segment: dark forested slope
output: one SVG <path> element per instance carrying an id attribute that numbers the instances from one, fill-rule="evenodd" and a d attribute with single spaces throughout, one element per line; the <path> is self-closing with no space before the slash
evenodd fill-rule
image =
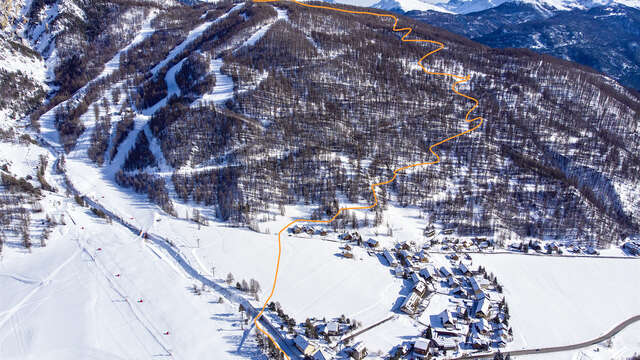
<path id="1" fill-rule="evenodd" d="M 333 213 L 340 201 L 371 202 L 369 184 L 390 178 L 393 169 L 413 163 L 434 160 L 428 152 L 429 145 L 468 128 L 464 115 L 473 103 L 451 93 L 452 79 L 424 74 L 415 61 L 434 47 L 401 42 L 389 19 L 307 8 L 288 2 L 266 4 L 246 3 L 236 10 L 228 11 L 234 4 L 230 3 L 175 8 L 154 20 L 179 29 L 187 29 L 226 14 L 154 76 L 148 71 L 185 37 L 182 30 L 173 38 L 159 31 L 122 57 L 118 81 L 127 81 L 129 99 L 114 127 L 128 129 L 118 123 L 164 100 L 169 91 L 165 80 L 168 69 L 180 63 L 176 82 L 181 90 L 147 120 L 148 132 L 141 137 L 140 130 L 105 138 L 110 145 L 98 149 L 118 148 L 113 139 L 131 136 L 138 140 L 134 149 L 119 149 L 129 154 L 118 182 L 129 186 L 136 176 L 163 180 L 172 188 L 178 201 L 194 200 L 215 208 L 220 219 L 241 223 L 257 221 L 261 213 L 285 204 L 306 203 L 319 206 L 314 216 L 323 218 Z M 640 144 L 637 134 L 640 120 L 640 97 L 607 78 L 576 64 L 524 50 L 492 49 L 454 34 L 402 16 L 399 25 L 414 27 L 413 38 L 443 41 L 447 48 L 427 59 L 424 64 L 435 71 L 469 74 L 472 80 L 458 88 L 481 101 L 474 115 L 487 119 L 479 130 L 438 147 L 442 163 L 409 171 L 380 191 L 383 206 L 369 217 L 380 222 L 379 212 L 390 203 L 429 210 L 431 222 L 456 225 L 462 234 L 492 234 L 505 228 L 524 236 L 575 238 L 603 243 L 617 240 L 625 233 L 638 231 L 638 201 L 634 195 L 640 175 L 640 156 L 634 151 Z M 211 91 L 224 73 L 234 81 L 234 95 L 225 102 L 198 101 L 203 94 Z M 215 58 L 223 61 L 222 73 L 213 79 L 210 63 Z M 157 169 L 162 162 L 176 171 L 169 177 Z M 148 143 L 158 143 L 162 153 L 153 154 Z M 347 226 L 347 217 L 336 222 L 335 226 Z M 152 197 L 166 201 L 165 195 Z"/>

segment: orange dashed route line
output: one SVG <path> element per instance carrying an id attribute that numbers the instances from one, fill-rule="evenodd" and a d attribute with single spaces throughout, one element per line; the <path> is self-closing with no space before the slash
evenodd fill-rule
<path id="1" fill-rule="evenodd" d="M 424 59 L 437 52 L 441 51 L 445 47 L 443 43 L 434 40 L 416 39 L 407 39 L 413 30 L 411 27 L 400 28 L 396 28 L 399 20 L 397 16 L 390 14 L 382 14 L 365 11 L 358 11 L 348 10 L 326 6 L 308 4 L 293 0 L 287 0 L 298 5 L 311 8 L 325 9 L 344 13 L 376 16 L 383 18 L 390 18 L 394 19 L 394 24 L 392 30 L 396 32 L 405 32 L 401 39 L 402 42 L 417 42 L 428 43 L 438 45 L 438 48 L 429 52 L 418 60 L 418 64 L 424 72 L 430 75 L 434 75 L 450 77 L 456 80 L 451 86 L 451 90 L 457 95 L 465 98 L 474 102 L 474 104 L 467 112 L 465 116 L 465 120 L 468 124 L 478 120 L 477 124 L 467 130 L 433 144 L 429 148 L 429 152 L 435 156 L 436 160 L 429 162 L 423 162 L 405 166 L 397 169 L 393 171 L 393 177 L 386 181 L 369 185 L 375 201 L 369 206 L 363 206 L 340 208 L 336 214 L 331 218 L 327 220 L 295 219 L 280 230 L 278 234 L 278 253 L 274 279 L 272 288 L 270 294 L 266 299 L 260 312 L 253 321 L 257 329 L 267 336 L 278 349 L 284 354 L 287 359 L 291 358 L 282 350 L 274 338 L 258 325 L 258 321 L 262 316 L 270 300 L 274 294 L 278 276 L 280 260 L 282 252 L 281 234 L 285 231 L 292 225 L 298 222 L 323 223 L 331 223 L 342 212 L 348 210 L 364 210 L 373 208 L 378 205 L 378 200 L 375 188 L 381 186 L 389 184 L 395 180 L 399 172 L 415 167 L 436 164 L 440 162 L 440 157 L 433 149 L 441 144 L 478 129 L 483 124 L 483 117 L 477 117 L 469 119 L 470 114 L 478 107 L 479 103 L 477 99 L 459 92 L 456 88 L 458 84 L 466 82 L 470 80 L 469 75 L 463 76 L 447 73 L 435 72 L 427 70 L 423 64 Z M 252 0 L 255 2 L 276 2 L 284 0 Z"/>

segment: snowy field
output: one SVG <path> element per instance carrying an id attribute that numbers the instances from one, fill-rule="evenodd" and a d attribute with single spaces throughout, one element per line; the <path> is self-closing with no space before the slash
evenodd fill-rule
<path id="1" fill-rule="evenodd" d="M 57 226 L 46 249 L 37 249 L 30 254 L 20 248 L 10 248 L 0 266 L 0 288 L 3 294 L 0 298 L 0 359 L 125 359 L 176 358 L 191 359 L 208 357 L 222 359 L 251 358 L 256 356 L 256 348 L 252 337 L 237 351 L 243 337 L 236 305 L 226 302 L 218 304 L 219 295 L 209 291 L 197 297 L 188 289 L 193 283 L 174 267 L 169 264 L 148 244 L 120 226 L 108 224 L 91 216 L 88 211 L 61 200 L 66 212 L 78 225 Z"/>
<path id="2" fill-rule="evenodd" d="M 640 314 L 640 261 L 628 259 L 567 258 L 515 255 L 473 255 L 474 263 L 485 267 L 496 275 L 500 283 L 504 285 L 504 289 L 511 316 L 511 322 L 514 332 L 514 342 L 508 345 L 508 349 L 534 348 L 572 344 L 595 338 L 607 332 L 616 325 L 629 317 Z M 626 329 L 613 340 L 615 351 L 588 351 L 551 354 L 542 357 L 550 359 L 572 359 L 576 356 L 588 356 L 584 359 L 623 359 L 640 351 L 640 326 L 636 324 Z"/>

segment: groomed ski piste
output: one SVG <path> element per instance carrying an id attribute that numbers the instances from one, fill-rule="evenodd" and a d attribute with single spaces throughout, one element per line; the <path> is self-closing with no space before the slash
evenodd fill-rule
<path id="1" fill-rule="evenodd" d="M 87 158 L 88 137 L 92 131 L 92 116 L 82 117 L 87 128 L 77 147 L 66 158 L 66 173 L 75 190 L 150 236 L 148 240 L 115 221 L 108 223 L 65 195 L 64 179 L 50 168 L 46 178 L 59 189 L 58 193 L 47 193 L 42 202 L 45 212 L 58 217 L 64 215 L 66 225 L 58 225 L 45 248 L 34 247 L 31 253 L 18 246 L 6 246 L 0 266 L 0 359 L 58 359 L 81 358 L 101 359 L 196 358 L 235 359 L 261 358 L 254 340 L 255 329 L 243 324 L 238 304 L 248 302 L 258 309 L 263 303 L 244 295 L 223 281 L 230 272 L 237 281 L 255 279 L 262 285 L 262 298 L 273 278 L 277 248 L 273 234 L 293 219 L 308 216 L 311 206 L 286 206 L 284 217 L 273 207 L 275 220 L 261 224 L 264 234 L 215 222 L 203 227 L 183 218 L 195 209 L 211 220 L 212 210 L 189 203 L 175 203 L 180 219 L 166 215 L 145 196 L 114 185 L 113 177 L 118 161 L 100 169 Z M 501 280 L 510 306 L 515 339 L 505 350 L 570 344 L 596 337 L 637 312 L 640 299 L 640 264 L 636 260 L 588 258 L 567 259 L 513 254 L 474 255 L 474 264 L 483 265 Z M 365 327 L 391 316 L 395 318 L 357 337 L 374 353 L 380 350 L 385 355 L 395 344 L 416 338 L 423 326 L 415 320 L 399 315 L 397 300 L 406 291 L 405 281 L 394 276 L 385 261 L 357 250 L 353 260 L 342 258 L 334 235 L 324 239 L 304 235 L 285 237 L 278 287 L 273 299 L 299 322 L 309 317 L 335 317 L 343 314 L 362 322 Z M 543 359 L 624 359 L 640 351 L 640 325 L 634 324 L 613 338 L 611 348 L 606 343 L 577 351 L 531 356 Z M 383 235 L 386 229 L 361 229 L 362 236 L 379 239 L 382 246 L 390 247 L 398 240 L 423 241 L 422 230 L 426 224 L 417 209 L 391 207 L 384 213 L 394 237 Z M 43 138 L 53 147 L 46 149 L 33 145 L 0 145 L 0 158 L 15 160 L 11 170 L 23 176 L 34 175 L 38 154 L 47 154 L 52 165 L 61 149 L 54 128 L 44 115 Z M 147 114 L 140 114 L 135 127 L 125 142 L 132 146 L 138 132 L 144 130 Z M 447 306 L 446 299 L 431 302 L 426 313 L 437 313 Z M 200 296 L 193 293 L 192 286 L 202 288 L 204 278 L 216 284 L 216 289 L 208 284 Z M 602 255 L 625 256 L 619 249 L 608 249 Z M 230 96 L 232 87 L 218 96 Z M 445 262 L 437 253 L 433 260 Z M 171 90 L 171 75 L 165 78 Z M 157 157 L 160 148 L 151 146 Z M 300 356 L 293 350 L 289 356 Z M 176 261 L 175 253 L 184 261 Z"/>

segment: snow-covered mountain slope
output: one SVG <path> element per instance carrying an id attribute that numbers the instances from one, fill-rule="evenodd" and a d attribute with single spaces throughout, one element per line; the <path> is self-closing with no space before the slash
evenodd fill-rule
<path id="1" fill-rule="evenodd" d="M 640 57 L 638 57 L 637 40 L 640 36 L 640 9 L 619 5 L 611 5 L 595 7 L 586 10 L 576 9 L 569 11 L 560 11 L 553 8 L 521 2 L 508 2 L 494 8 L 464 15 L 444 14 L 431 11 L 406 13 L 409 16 L 463 35 L 490 46 L 505 48 L 528 48 L 541 53 L 549 54 L 589 66 L 614 78 L 629 87 L 640 89 Z"/>
<path id="2" fill-rule="evenodd" d="M 178 204 L 195 201 L 215 208 L 215 215 L 226 221 L 253 224 L 268 204 L 251 194 L 272 188 L 271 198 L 285 205 L 304 200 L 322 209 L 342 195 L 353 202 L 368 198 L 355 183 L 368 183 L 385 176 L 385 168 L 423 160 L 424 144 L 458 130 L 458 113 L 466 110 L 464 101 L 444 108 L 439 98 L 452 95 L 434 79 L 423 83 L 414 60 L 422 55 L 423 48 L 404 45 L 386 32 L 385 23 L 347 15 L 323 16 L 288 3 L 247 5 L 224 3 L 159 13 L 150 26 L 177 29 L 175 34 L 142 29 L 147 33 L 112 56 L 119 61 L 118 70 L 92 81 L 69 99 L 41 114 L 42 136 L 69 151 L 69 162 L 85 164 L 76 176 L 86 176 L 88 167 L 97 166 L 107 181 L 145 193 L 166 212 L 176 215 Z M 489 127 L 492 134 L 485 142 L 460 143 L 449 156 L 461 160 L 469 153 L 488 155 L 500 149 L 497 164 L 470 164 L 492 174 L 473 181 L 487 181 L 486 187 L 474 187 L 473 208 L 492 209 L 493 226 L 542 237 L 575 234 L 555 211 L 563 197 L 547 198 L 546 191 L 562 192 L 573 204 L 564 216 L 579 212 L 581 233 L 602 234 L 601 222 L 633 232 L 637 204 L 629 201 L 624 190 L 637 175 L 632 170 L 638 160 L 620 144 L 635 146 L 636 138 L 618 128 L 623 124 L 633 127 L 639 98 L 609 79 L 577 65 L 518 50 L 492 50 L 445 31 L 402 17 L 401 22 L 415 26 L 414 36 L 445 41 L 448 55 L 433 60 L 444 71 L 456 72 L 463 68 L 475 75 L 472 89 L 481 89 L 491 105 L 481 108 L 487 118 L 494 118 Z M 405 190 L 394 189 L 393 196 L 406 205 L 419 203 L 426 209 L 452 207 L 433 216 L 433 222 L 457 222 L 468 232 L 493 232 L 469 219 L 464 206 L 450 204 L 467 199 L 456 194 L 467 192 L 462 184 L 448 185 L 448 196 L 437 196 L 418 178 L 408 178 Z M 323 119 L 335 119 L 343 132 L 360 136 L 371 133 L 370 127 L 422 134 L 399 143 L 393 133 L 381 132 L 375 146 L 362 145 L 362 150 L 354 149 L 352 142 L 325 124 Z M 586 110 L 591 125 L 580 127 L 600 138 L 601 147 L 621 147 L 608 157 L 623 157 L 616 166 L 597 155 L 610 150 L 588 148 L 580 139 L 586 135 L 571 129 L 576 121 L 584 121 Z M 521 200 L 530 191 L 503 183 L 504 173 L 512 173 L 515 162 L 528 182 L 542 181 L 547 190 L 531 193 L 530 203 Z M 342 174 L 353 174 L 357 166 L 347 161 L 358 150 L 368 167 L 347 188 Z M 446 179 L 466 177 L 458 168 L 430 167 L 430 177 Z M 287 184 L 300 177 L 333 185 L 308 185 L 322 192 L 312 196 L 305 188 L 289 188 Z M 506 200 L 511 206 L 496 205 L 495 188 L 514 194 Z M 371 88 L 393 89 L 374 101 L 363 96 Z M 266 167 L 281 174 L 276 186 L 270 177 L 254 177 Z M 611 104 L 602 110 L 589 96 L 606 97 Z M 424 103 L 441 115 L 424 119 Z M 524 122 L 523 117 L 554 119 L 543 122 Z M 621 142 L 613 142 L 603 131 L 614 132 Z M 354 69 L 351 75 L 334 75 L 346 67 Z M 558 77 L 583 79 L 579 82 L 558 82 Z M 525 110 L 515 106 L 519 97 L 528 104 Z M 395 55 L 373 63 L 379 53 Z M 537 205 L 544 197 L 548 205 L 542 211 Z M 317 147 L 330 158 L 315 157 Z M 398 98 L 405 98 L 412 106 L 400 105 Z M 525 213 L 540 221 L 534 227 Z M 482 61 L 461 54 L 480 54 Z M 496 127 L 509 137 L 494 134 Z M 513 73 L 509 68 L 528 69 Z M 283 42 L 295 44 L 282 49 Z M 322 59 L 323 67 L 312 65 Z M 286 141 L 279 134 L 290 134 Z"/>
<path id="3" fill-rule="evenodd" d="M 381 0 L 370 7 L 386 10 L 397 12 L 407 12 L 412 10 L 427 11 L 427 10 L 440 12 L 445 13 L 451 12 L 442 7 L 424 2 L 420 0 Z"/>
<path id="4" fill-rule="evenodd" d="M 377 3 L 374 7 L 397 12 L 420 11 L 427 11 L 427 10 L 448 12 L 458 14 L 466 14 L 478 12 L 497 7 L 505 3 L 516 3 L 529 4 L 544 9 L 550 9 L 562 11 L 577 9 L 585 10 L 593 7 L 620 4 L 632 7 L 640 8 L 640 2 L 635 0 L 448 0 L 444 1 L 436 0 L 426 0 L 423 2 L 418 0 L 406 1 L 384 0 Z M 434 8 L 425 9 L 423 3 L 427 3 Z"/>

